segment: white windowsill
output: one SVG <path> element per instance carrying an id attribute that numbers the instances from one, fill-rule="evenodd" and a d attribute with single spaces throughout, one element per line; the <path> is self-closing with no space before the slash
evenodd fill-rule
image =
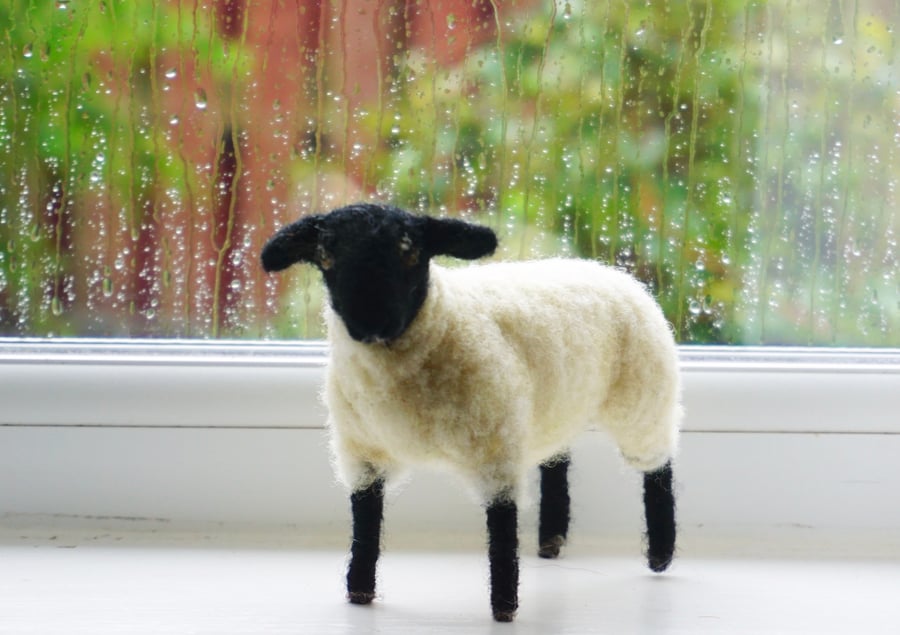
<path id="1" fill-rule="evenodd" d="M 532 543 L 523 543 L 517 623 L 499 628 L 489 620 L 487 559 L 481 546 L 386 551 L 379 564 L 378 597 L 371 607 L 352 606 L 344 601 L 342 568 L 345 561 L 345 544 L 329 549 L 304 549 L 294 544 L 242 545 L 195 542 L 162 548 L 152 541 L 117 535 L 98 542 L 73 542 L 66 539 L 0 546 L 0 588 L 4 610 L 2 633 L 89 635 L 156 635 L 160 633 L 211 633 L 225 635 L 389 633 L 393 635 L 495 634 L 544 635 L 551 633 L 724 633 L 735 635 L 790 633 L 896 635 L 900 611 L 895 595 L 900 564 L 897 560 L 821 557 L 798 558 L 746 557 L 737 543 L 718 554 L 688 543 L 665 576 L 652 576 L 642 564 L 638 545 L 571 546 L 557 562 L 537 559 Z"/>
<path id="2" fill-rule="evenodd" d="M 304 533 L 347 531 L 346 493 L 333 482 L 324 430 L 325 412 L 318 399 L 327 350 L 322 343 L 213 343 L 141 341 L 11 340 L 0 346 L 0 528 L 69 524 L 168 530 L 200 526 L 291 527 Z M 787 527 L 898 532 L 900 508 L 884 505 L 900 488 L 900 351 L 682 347 L 686 417 L 677 469 L 681 526 L 754 532 Z M 584 535 L 639 535 L 639 483 L 600 434 L 586 434 L 573 450 L 573 491 L 577 531 Z M 480 536 L 483 521 L 479 508 L 456 480 L 417 472 L 410 484 L 390 501 L 389 523 L 406 531 L 459 531 Z"/>

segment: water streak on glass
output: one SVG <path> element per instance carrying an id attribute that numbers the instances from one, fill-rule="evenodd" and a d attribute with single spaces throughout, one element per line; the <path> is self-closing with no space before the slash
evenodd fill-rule
<path id="1" fill-rule="evenodd" d="M 498 259 L 568 255 L 595 259 L 632 271 L 660 301 L 680 341 L 713 344 L 900 346 L 900 199 L 900 76 L 896 25 L 900 23 L 900 0 L 754 0 L 673 2 L 604 0 L 380 0 L 261 3 L 238 0 L 51 2 L 9 0 L 0 10 L 0 291 L 0 335 L 216 338 L 313 338 L 322 336 L 320 315 L 325 296 L 317 272 L 300 266 L 281 277 L 263 275 L 257 259 L 265 239 L 286 222 L 360 199 L 393 203 L 419 213 L 456 216 L 492 226 L 502 238 Z"/>

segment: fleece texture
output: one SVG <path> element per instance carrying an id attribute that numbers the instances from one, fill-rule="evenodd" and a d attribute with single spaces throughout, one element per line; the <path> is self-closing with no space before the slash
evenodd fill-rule
<path id="1" fill-rule="evenodd" d="M 418 464 L 448 467 L 469 480 L 486 501 L 518 496 L 527 469 L 565 452 L 577 434 L 592 425 L 610 433 L 626 462 L 646 473 L 662 467 L 675 455 L 681 415 L 677 352 L 671 331 L 659 308 L 641 284 L 623 272 L 586 260 L 555 259 L 538 261 L 497 263 L 450 269 L 431 263 L 427 298 L 404 335 L 389 343 L 359 343 L 350 337 L 341 319 L 329 307 L 325 313 L 331 349 L 324 396 L 328 410 L 333 453 L 339 477 L 354 492 Z"/>

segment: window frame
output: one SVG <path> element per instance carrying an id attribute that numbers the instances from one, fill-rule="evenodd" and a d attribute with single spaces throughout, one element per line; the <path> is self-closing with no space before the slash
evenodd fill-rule
<path id="1" fill-rule="evenodd" d="M 176 340 L 14 339 L 0 341 L 0 426 L 42 426 L 324 428 L 326 414 L 319 398 L 329 348 L 323 341 L 266 341 L 260 342 Z M 900 433 L 900 419 L 893 414 L 900 410 L 900 349 L 844 349 L 759 347 L 679 346 L 686 412 L 685 432 Z"/>
<path id="2" fill-rule="evenodd" d="M 346 491 L 335 482 L 329 462 L 324 410 L 319 397 L 328 350 L 324 342 L 235 342 L 83 340 L 9 340 L 0 342 L 0 518 L 0 528 L 21 535 L 97 535 L 96 531 L 148 531 L 161 536 L 258 532 L 343 539 L 348 528 Z M 679 518 L 691 539 L 790 530 L 799 541 L 814 527 L 817 535 L 853 530 L 896 536 L 900 515 L 882 504 L 895 496 L 900 477 L 896 454 L 900 446 L 900 350 L 739 348 L 683 346 L 679 349 L 687 414 L 678 458 Z M 581 541 L 613 536 L 639 537 L 639 475 L 625 468 L 602 434 L 587 434 L 573 446 L 573 489 Z M 425 532 L 476 535 L 484 528 L 481 512 L 458 482 L 422 470 L 390 503 L 391 526 L 401 535 Z M 533 527 L 534 505 L 526 506 L 523 527 Z"/>

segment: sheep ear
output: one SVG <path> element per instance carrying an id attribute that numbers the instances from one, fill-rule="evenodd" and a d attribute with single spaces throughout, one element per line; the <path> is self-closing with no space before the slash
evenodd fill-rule
<path id="1" fill-rule="evenodd" d="M 472 224 L 456 219 L 439 219 L 427 217 L 425 228 L 425 235 L 426 247 L 431 255 L 447 255 L 463 259 L 472 260 L 491 255 L 497 247 L 498 243 L 496 235 L 492 229 L 483 226 Z"/>
<path id="2" fill-rule="evenodd" d="M 271 237 L 264 247 L 261 254 L 262 266 L 266 272 L 275 272 L 283 270 L 298 262 L 307 262 L 316 263 L 319 231 L 317 224 L 320 216 L 309 216 L 284 227 Z"/>

